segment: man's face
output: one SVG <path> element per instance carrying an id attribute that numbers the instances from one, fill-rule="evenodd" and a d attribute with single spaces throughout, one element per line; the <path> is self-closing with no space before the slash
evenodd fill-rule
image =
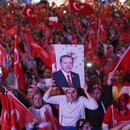
<path id="1" fill-rule="evenodd" d="M 61 63 L 60 63 L 62 70 L 66 72 L 66 73 L 70 73 L 71 69 L 72 71 L 73 65 L 73 59 L 70 57 L 63 57 Z"/>
<path id="2" fill-rule="evenodd" d="M 36 107 L 41 107 L 43 104 L 43 100 L 41 95 L 39 94 L 35 94 L 33 98 L 33 105 Z"/>
<path id="3" fill-rule="evenodd" d="M 66 90 L 66 95 L 69 102 L 73 102 L 75 99 L 76 101 L 77 95 L 78 97 L 76 89 L 72 88 L 68 88 L 70 89 Z"/>

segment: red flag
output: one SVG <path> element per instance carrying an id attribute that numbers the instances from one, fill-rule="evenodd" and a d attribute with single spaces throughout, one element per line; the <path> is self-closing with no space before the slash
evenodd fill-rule
<path id="1" fill-rule="evenodd" d="M 43 62 L 46 66 L 46 67 L 51 68 L 51 58 L 48 52 L 38 45 L 38 43 L 30 36 L 26 37 L 28 38 L 31 50 L 35 52 L 35 55 L 36 53 L 38 57 L 39 56 Z"/>
<path id="2" fill-rule="evenodd" d="M 123 70 L 127 73 L 130 73 L 130 59 L 129 61 L 130 57 L 130 46 L 129 46 L 125 53 L 120 60 L 116 66 L 113 71 L 114 72 L 117 70 Z"/>
<path id="3" fill-rule="evenodd" d="M 6 30 L 4 30 L 4 33 L 8 36 L 12 37 L 16 35 L 18 33 L 18 29 L 17 26 L 14 26 Z"/>
<path id="4" fill-rule="evenodd" d="M 19 84 L 19 88 L 15 88 L 17 89 L 21 89 L 19 90 L 25 91 L 25 87 L 24 82 L 25 84 L 24 80 L 24 77 L 22 69 L 22 65 L 21 64 L 19 55 L 18 42 L 17 43 L 18 39 L 17 37 L 14 42 L 14 74 L 16 78 L 19 78 L 15 80 L 18 80 Z"/>
<path id="5" fill-rule="evenodd" d="M 28 109 L 19 102 L 15 97 L 11 95 L 7 95 L 1 94 L 2 108 L 2 117 L 1 115 L 2 119 L 1 128 L 3 130 L 20 130 L 24 127 L 26 123 L 34 118 L 32 114 L 28 111 Z"/>
<path id="6" fill-rule="evenodd" d="M 62 25 L 61 24 L 57 22 L 49 21 L 49 26 L 53 28 L 61 30 L 62 29 Z"/>
<path id="7" fill-rule="evenodd" d="M 5 58 L 7 53 L 5 49 L 4 49 L 2 45 L 0 45 L 0 65 L 3 65 L 3 62 Z"/>
<path id="8" fill-rule="evenodd" d="M 121 32 L 119 35 L 119 40 L 122 41 L 126 42 L 126 43 L 130 42 L 130 32 Z"/>
<path id="9" fill-rule="evenodd" d="M 49 112 L 46 108 L 45 116 L 46 122 L 51 122 L 50 129 L 51 130 L 60 130 L 61 126 L 55 117 L 49 113 Z"/>
<path id="10" fill-rule="evenodd" d="M 56 61 L 56 57 L 55 50 L 53 45 L 50 45 L 49 50 L 52 64 L 52 68 L 53 72 L 56 72 L 57 70 Z"/>
<path id="11" fill-rule="evenodd" d="M 104 29 L 103 24 L 100 18 L 99 23 L 99 35 L 100 41 L 104 41 L 102 42 L 106 41 L 107 37 L 106 31 Z"/>
<path id="12" fill-rule="evenodd" d="M 28 4 L 26 4 L 21 13 L 21 15 L 23 15 L 28 19 L 29 19 L 32 24 L 35 25 L 36 21 L 36 20 L 33 14 L 32 13 L 32 9 L 30 5 Z"/>
<path id="13" fill-rule="evenodd" d="M 69 8 L 71 13 L 84 14 L 89 15 L 93 13 L 93 9 L 89 4 L 85 4 L 80 2 L 76 2 L 73 0 L 69 0 Z"/>

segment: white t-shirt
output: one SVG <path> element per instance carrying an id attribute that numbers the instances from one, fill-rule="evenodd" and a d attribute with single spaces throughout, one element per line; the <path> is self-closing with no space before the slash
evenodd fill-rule
<path id="1" fill-rule="evenodd" d="M 59 123 L 63 126 L 76 126 L 76 124 L 77 120 L 82 118 L 85 119 L 85 108 L 87 108 L 93 110 L 97 109 L 98 107 L 98 105 L 94 98 L 89 98 L 91 99 L 85 98 L 87 97 L 79 96 L 73 103 L 69 102 L 68 103 L 67 97 L 65 95 L 53 96 L 50 97 L 48 93 L 49 92 L 46 92 L 43 97 L 43 100 L 46 102 L 54 104 L 58 104 L 59 106 Z"/>

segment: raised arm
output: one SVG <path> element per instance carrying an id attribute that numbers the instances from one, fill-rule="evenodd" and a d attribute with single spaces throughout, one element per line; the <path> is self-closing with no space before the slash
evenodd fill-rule
<path id="1" fill-rule="evenodd" d="M 87 108 L 91 110 L 94 110 L 98 108 L 98 104 L 96 100 L 88 93 L 88 87 L 86 83 L 85 86 L 83 88 L 85 95 L 86 93 L 87 99 L 86 97 L 82 98 L 83 102 L 83 103 L 85 106 Z"/>
<path id="2" fill-rule="evenodd" d="M 48 103 L 55 104 L 59 104 L 61 100 L 62 96 L 60 95 L 55 96 L 51 96 L 51 92 L 52 92 L 54 87 L 50 86 L 50 87 L 45 93 L 43 97 L 43 100 Z"/>

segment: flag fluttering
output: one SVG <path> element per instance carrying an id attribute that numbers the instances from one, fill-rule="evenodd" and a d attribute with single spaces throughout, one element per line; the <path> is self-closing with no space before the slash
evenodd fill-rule
<path id="1" fill-rule="evenodd" d="M 69 0 L 69 8 L 71 13 L 75 13 L 80 14 L 89 15 L 93 13 L 93 8 L 88 4 L 80 3 L 82 2 L 77 2 L 73 0 Z"/>
<path id="2" fill-rule="evenodd" d="M 1 95 L 2 107 L 2 118 L 1 129 L 4 130 L 20 130 L 24 127 L 27 122 L 32 120 L 33 119 L 33 115 L 29 112 L 27 108 L 20 103 L 14 96 L 10 94 L 10 95 L 1 94 L 0 97 Z M 24 117 L 23 115 L 24 113 Z"/>

